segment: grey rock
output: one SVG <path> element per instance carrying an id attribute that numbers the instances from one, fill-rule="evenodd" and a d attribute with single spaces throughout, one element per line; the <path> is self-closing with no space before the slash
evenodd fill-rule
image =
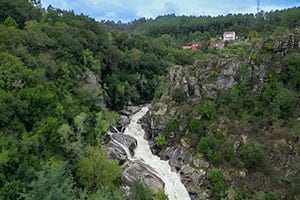
<path id="1" fill-rule="evenodd" d="M 240 177 L 245 178 L 246 176 L 246 172 L 242 171 L 240 171 L 239 174 Z"/>
<path id="2" fill-rule="evenodd" d="M 129 116 L 138 112 L 141 108 L 142 107 L 136 106 L 127 106 L 125 107 L 124 108 L 124 109 L 120 111 L 120 114 L 127 116 Z"/>
<path id="3" fill-rule="evenodd" d="M 87 68 L 86 70 L 82 75 L 82 79 L 86 81 L 88 83 L 94 84 L 98 83 L 98 79 L 94 72 L 90 70 Z"/>
<path id="4" fill-rule="evenodd" d="M 140 162 L 130 162 L 130 161 L 125 163 L 122 167 L 123 171 L 123 179 L 122 177 L 124 184 L 130 186 L 136 181 L 144 184 L 150 188 L 151 189 L 155 191 L 162 189 L 164 189 L 164 182 L 158 177 L 153 173 L 152 174 L 151 169 L 150 169 L 142 163 Z"/>
<path id="5" fill-rule="evenodd" d="M 208 168 L 210 166 L 209 163 L 204 160 L 205 159 L 199 158 L 197 158 L 193 160 L 193 164 L 195 167 L 203 169 L 204 168 Z"/>
<path id="6" fill-rule="evenodd" d="M 128 135 L 120 134 L 113 134 L 112 137 L 119 142 L 124 145 L 127 146 L 130 151 L 133 152 L 137 145 L 137 143 L 136 139 Z"/>
<path id="7" fill-rule="evenodd" d="M 121 129 L 127 126 L 130 122 L 130 118 L 129 117 L 125 115 L 121 115 L 118 120 L 117 122 L 118 128 L 122 128 Z"/>
<path id="8" fill-rule="evenodd" d="M 238 149 L 241 145 L 241 142 L 239 140 L 235 140 L 237 141 L 234 141 L 234 150 L 236 153 Z"/>
<path id="9" fill-rule="evenodd" d="M 180 140 L 181 146 L 182 146 L 186 148 L 190 148 L 190 146 L 185 140 L 185 138 L 181 138 Z"/>

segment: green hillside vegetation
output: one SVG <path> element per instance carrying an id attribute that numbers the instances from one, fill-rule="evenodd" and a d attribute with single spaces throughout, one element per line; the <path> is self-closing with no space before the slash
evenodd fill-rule
<path id="1" fill-rule="evenodd" d="M 103 142 L 110 125 L 116 123 L 118 116 L 117 112 L 129 103 L 139 104 L 159 99 L 165 89 L 161 83 L 168 71 L 174 64 L 189 65 L 202 58 L 210 59 L 217 55 L 236 54 L 246 55 L 249 50 L 247 45 L 241 45 L 237 48 L 233 45 L 225 51 L 217 51 L 208 48 L 209 40 L 220 36 L 223 30 L 233 29 L 240 33 L 242 38 L 252 38 L 251 42 L 256 42 L 266 35 L 271 35 L 286 32 L 299 26 L 299 8 L 295 8 L 268 13 L 263 17 L 264 12 L 257 15 L 232 15 L 217 17 L 188 17 L 162 16 L 155 20 L 137 20 L 131 23 L 117 25 L 110 22 L 98 22 L 85 15 L 49 7 L 45 10 L 26 0 L 0 0 L 0 199 L 98 199 L 117 200 L 125 198 L 120 188 L 122 173 L 117 162 L 108 160 Z M 286 127 L 289 133 L 288 137 L 292 140 L 299 136 L 299 121 L 294 120 L 299 108 L 300 73 L 299 68 L 299 54 L 294 53 L 285 58 L 286 71 L 280 76 L 270 76 L 267 84 L 262 93 L 253 95 L 249 86 L 250 80 L 242 81 L 231 90 L 223 92 L 220 98 L 215 102 L 207 100 L 204 107 L 200 106 L 199 110 L 205 117 L 200 120 L 192 118 L 188 124 L 191 131 L 199 135 L 199 144 L 196 148 L 216 165 L 221 165 L 225 162 L 234 163 L 242 162 L 249 170 L 263 168 L 263 161 L 266 157 L 266 151 L 257 129 L 262 127 L 278 129 L 279 135 L 282 127 Z M 242 121 L 247 131 L 256 132 L 255 140 L 242 148 L 241 155 L 237 155 L 229 148 L 217 144 L 227 142 L 220 131 L 211 136 L 198 130 L 215 131 L 209 127 L 217 121 L 217 115 L 225 115 Z M 141 191 L 148 195 L 146 199 L 167 199 L 161 192 L 154 194 L 142 185 L 136 183 L 132 189 L 132 199 L 141 199 Z M 210 178 L 217 188 L 212 190 L 218 193 L 223 192 L 226 182 L 217 178 L 223 176 L 218 172 L 212 172 Z M 197 52 L 181 50 L 181 44 L 196 41 L 203 45 Z M 179 91 L 174 94 L 175 101 L 182 104 L 187 100 Z M 156 139 L 162 148 L 167 142 L 165 136 L 161 135 Z M 268 199 L 265 194 L 257 193 L 258 199 Z M 176 123 L 170 123 L 168 128 L 176 130 Z M 297 187 L 292 186 L 291 191 L 297 193 Z M 254 55 L 258 63 L 261 57 Z"/>
<path id="2" fill-rule="evenodd" d="M 168 111 L 165 117 L 167 121 L 165 130 L 155 138 L 158 148 L 161 148 L 161 141 L 156 139 L 165 137 L 164 146 L 175 146 L 181 143 L 182 136 L 190 147 L 187 151 L 201 155 L 212 164 L 209 170 L 209 178 L 214 199 L 279 199 L 283 196 L 288 199 L 296 199 L 299 195 L 298 185 L 299 179 L 299 130 L 300 96 L 299 83 L 300 61 L 299 48 L 292 49 L 284 55 L 282 59 L 277 55 L 273 43 L 279 43 L 280 39 L 270 35 L 268 39 L 263 39 L 260 43 L 254 42 L 246 49 L 247 53 L 240 57 L 245 60 L 235 78 L 237 82 L 231 89 L 222 90 L 216 99 L 204 97 L 187 96 L 182 88 L 174 89 L 176 81 L 167 76 L 163 84 L 164 90 L 161 97 L 154 100 L 154 110 L 162 104 L 168 104 Z M 206 59 L 197 63 L 193 66 L 184 68 L 185 72 L 184 80 L 188 80 L 201 67 L 205 72 L 209 71 L 209 77 L 202 82 L 214 83 L 222 65 L 216 66 L 220 62 Z M 221 59 L 230 53 L 230 47 L 221 50 L 216 53 Z M 259 73 L 265 73 L 265 84 L 260 84 Z M 263 72 L 255 69 L 258 65 L 265 66 Z M 244 180 L 237 172 L 248 174 Z M 175 139 L 170 137 L 170 133 L 175 134 Z M 244 142 L 240 143 L 238 138 L 243 138 Z M 288 170 L 294 175 L 286 175 Z M 263 86 L 259 90 L 256 86 Z M 205 68 L 209 66 L 213 68 Z"/>

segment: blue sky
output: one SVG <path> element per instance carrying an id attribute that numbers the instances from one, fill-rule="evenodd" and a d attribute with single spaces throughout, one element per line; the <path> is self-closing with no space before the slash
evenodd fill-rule
<path id="1" fill-rule="evenodd" d="M 202 15 L 212 15 L 210 16 L 225 15 L 231 13 L 255 13 L 257 6 L 256 7 L 257 0 L 179 0 L 42 0 L 43 7 L 47 8 L 49 4 L 56 8 L 67 10 L 72 10 L 78 14 L 82 13 L 98 20 L 110 20 L 126 22 L 142 17 L 149 18 L 154 18 L 160 15 L 175 13 L 177 15 L 193 15 L 197 16 Z M 261 10 L 267 11 L 292 7 L 296 6 L 300 6 L 300 0 L 261 0 Z"/>

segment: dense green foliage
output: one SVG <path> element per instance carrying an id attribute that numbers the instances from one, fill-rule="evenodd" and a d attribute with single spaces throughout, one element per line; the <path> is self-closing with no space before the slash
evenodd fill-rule
<path id="1" fill-rule="evenodd" d="M 209 170 L 209 178 L 211 182 L 212 186 L 212 190 L 214 194 L 216 200 L 217 199 L 223 199 L 225 197 L 226 187 L 226 183 L 222 173 L 222 171 L 213 169 L 215 170 Z"/>
<path id="2" fill-rule="evenodd" d="M 164 193 L 164 192 L 160 190 L 154 193 L 146 186 L 140 183 L 136 182 L 134 182 L 131 188 L 130 193 L 131 191 L 130 197 L 129 195 L 130 200 L 168 200 L 168 198 Z"/>
<path id="3" fill-rule="evenodd" d="M 95 20 L 83 15 L 76 15 L 72 12 L 65 11 L 51 7 L 45 10 L 39 8 L 39 1 L 32 1 L 18 0 L 14 1 L 0 0 L 0 162 L 0 199 L 72 199 L 76 198 L 91 199 L 123 199 L 119 191 L 121 173 L 118 164 L 107 159 L 105 149 L 101 146 L 103 139 L 111 124 L 116 122 L 118 115 L 105 107 L 117 110 L 121 108 L 130 101 L 137 103 L 152 100 L 159 77 L 167 71 L 170 60 L 165 58 L 168 52 L 167 46 L 161 44 L 155 39 L 148 38 L 140 34 L 130 34 L 126 32 L 108 32 Z"/>
<path id="4" fill-rule="evenodd" d="M 108 160 L 102 143 L 111 123 L 115 123 L 118 117 L 117 111 L 130 102 L 137 104 L 161 98 L 165 85 L 164 76 L 173 64 L 189 65 L 198 59 L 209 58 L 214 54 L 235 54 L 243 57 L 249 54 L 248 46 L 244 44 L 240 45 L 228 44 L 228 49 L 219 52 L 207 48 L 210 39 L 219 37 L 223 31 L 234 29 L 242 37 L 260 40 L 259 35 L 273 35 L 299 25 L 299 8 L 254 15 L 231 15 L 215 17 L 177 17 L 173 15 L 159 17 L 154 20 L 139 19 L 131 23 L 118 25 L 108 22 L 99 23 L 89 17 L 50 7 L 46 11 L 40 8 L 40 1 L 14 0 L 0 0 L 0 199 L 125 199 L 120 191 L 121 173 L 117 162 Z M 206 99 L 195 106 L 196 115 L 188 117 L 187 128 L 194 139 L 197 149 L 216 166 L 226 163 L 259 171 L 265 157 L 265 146 L 256 142 L 242 145 L 239 154 L 234 151 L 231 141 L 224 136 L 223 132 L 213 126 L 218 120 L 218 116 L 226 116 L 243 123 L 247 130 L 258 134 L 253 138 L 259 142 L 259 129 L 281 127 L 288 124 L 290 137 L 294 139 L 299 136 L 299 124 L 294 119 L 299 107 L 300 74 L 299 67 L 300 63 L 299 54 L 286 55 L 283 62 L 285 67 L 281 74 L 269 74 L 266 84 L 261 92 L 255 94 L 253 87 L 255 80 L 247 80 L 247 66 L 241 71 L 238 83 L 234 88 L 222 92 L 216 102 Z M 131 189 L 131 199 L 167 199 L 162 191 L 155 193 L 136 182 Z M 212 171 L 209 176 L 216 199 L 224 197 L 225 183 L 220 171 Z M 166 132 L 156 137 L 157 146 L 161 148 L 167 144 L 168 134 L 179 131 L 179 119 L 175 117 L 169 119 L 166 125 Z M 186 103 L 187 97 L 182 90 L 176 89 L 172 96 L 177 105 Z M 200 42 L 202 47 L 196 52 L 181 50 L 180 45 L 192 42 Z M 274 49 L 270 42 L 263 46 L 264 53 L 272 53 Z M 252 61 L 258 63 L 264 59 L 260 54 L 252 54 Z M 256 193 L 257 199 L 270 199 L 267 193 Z"/>
<path id="5" fill-rule="evenodd" d="M 182 44 L 187 42 L 200 41 L 204 44 L 211 38 L 217 38 L 222 35 L 224 31 L 235 30 L 241 38 L 246 37 L 252 37 L 256 31 L 256 33 L 266 35 L 273 34 L 279 29 L 289 29 L 296 28 L 300 23 L 299 6 L 285 10 L 266 12 L 262 12 L 255 14 L 229 14 L 225 16 L 220 15 L 216 17 L 206 16 L 176 16 L 175 14 L 171 14 L 157 17 L 156 19 L 148 19 L 142 18 L 131 22 L 127 24 L 116 24 L 110 21 L 102 22 L 105 26 L 115 29 L 123 29 L 142 33 L 154 37 L 160 37 L 164 38 L 173 37 Z"/>

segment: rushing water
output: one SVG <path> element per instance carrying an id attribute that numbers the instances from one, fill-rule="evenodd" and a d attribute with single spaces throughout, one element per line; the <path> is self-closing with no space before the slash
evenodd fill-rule
<path id="1" fill-rule="evenodd" d="M 124 133 L 133 137 L 137 140 L 137 146 L 134 152 L 135 153 L 134 157 L 129 158 L 133 160 L 138 160 L 149 166 L 156 175 L 162 179 L 165 184 L 165 192 L 168 196 L 169 200 L 190 200 L 189 194 L 184 186 L 181 181 L 180 175 L 173 171 L 172 171 L 170 166 L 167 161 L 162 160 L 157 156 L 153 155 L 151 151 L 147 140 L 144 139 L 144 131 L 141 126 L 138 122 L 139 119 L 145 115 L 149 108 L 148 106 L 144 106 L 140 111 L 135 114 L 131 116 L 131 121 L 127 128 L 125 129 Z"/>

